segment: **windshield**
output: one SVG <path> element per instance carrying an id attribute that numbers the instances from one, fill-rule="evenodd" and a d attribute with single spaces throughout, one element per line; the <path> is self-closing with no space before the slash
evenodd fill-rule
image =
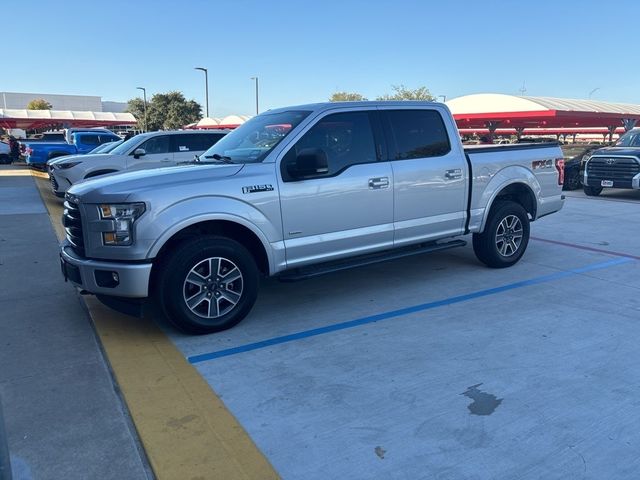
<path id="1" fill-rule="evenodd" d="M 287 111 L 276 113 L 265 113 L 251 119 L 224 137 L 199 157 L 202 162 L 215 161 L 225 161 L 231 163 L 257 163 L 262 161 L 288 134 L 292 130 L 305 118 L 309 115 L 310 111 Z"/>
<path id="2" fill-rule="evenodd" d="M 115 155 L 125 155 L 133 147 L 139 144 L 143 140 L 151 136 L 153 134 L 150 133 L 146 134 L 140 134 L 133 137 L 125 141 L 108 153 Z"/>
<path id="3" fill-rule="evenodd" d="M 620 137 L 615 144 L 615 146 L 620 147 L 635 147 L 640 146 L 640 129 L 633 129 Z"/>

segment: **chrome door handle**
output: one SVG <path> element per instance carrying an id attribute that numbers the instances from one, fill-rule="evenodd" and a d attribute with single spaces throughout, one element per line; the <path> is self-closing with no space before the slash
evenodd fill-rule
<path id="1" fill-rule="evenodd" d="M 448 179 L 457 179 L 462 178 L 462 169 L 450 169 L 452 170 L 447 170 L 445 173 L 445 178 Z"/>
<path id="2" fill-rule="evenodd" d="M 389 180 L 388 177 L 379 177 L 377 178 L 369 178 L 368 183 L 369 189 L 377 189 L 388 188 L 389 184 Z"/>

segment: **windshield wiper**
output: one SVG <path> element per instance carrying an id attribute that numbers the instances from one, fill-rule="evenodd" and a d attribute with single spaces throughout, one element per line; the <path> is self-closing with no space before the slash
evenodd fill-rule
<path id="1" fill-rule="evenodd" d="M 220 155 L 216 153 L 216 154 L 205 156 L 205 158 L 210 159 L 214 159 L 227 164 L 231 164 L 236 163 L 230 158 L 232 157 Z"/>

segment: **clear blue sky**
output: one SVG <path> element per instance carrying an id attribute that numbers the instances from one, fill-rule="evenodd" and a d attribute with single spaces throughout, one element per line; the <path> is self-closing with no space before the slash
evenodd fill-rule
<path id="1" fill-rule="evenodd" d="M 427 86 L 434 95 L 456 96 L 484 92 L 516 94 L 525 81 L 526 95 L 586 98 L 594 88 L 593 99 L 640 104 L 640 63 L 634 34 L 640 29 L 640 1 L 626 0 L 616 2 L 541 0 L 535 2 L 478 0 L 421 1 L 417 0 L 291 0 L 167 1 L 163 0 L 55 1 L 8 2 L 13 13 L 3 16 L 3 55 L 0 91 L 100 95 L 105 100 L 125 101 L 139 93 L 134 87 L 145 86 L 149 95 L 176 89 L 204 104 L 204 73 L 193 70 L 196 65 L 209 68 L 211 114 L 216 116 L 254 113 L 254 88 L 250 76 L 260 76 L 261 109 L 325 100 L 336 90 L 356 91 L 372 99 L 391 90 L 391 84 L 404 84 L 409 87 Z"/>

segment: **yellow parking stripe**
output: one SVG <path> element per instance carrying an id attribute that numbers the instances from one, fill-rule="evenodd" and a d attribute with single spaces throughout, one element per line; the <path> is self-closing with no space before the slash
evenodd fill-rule
<path id="1" fill-rule="evenodd" d="M 278 479 L 278 475 L 242 427 L 195 369 L 156 325 L 148 319 L 141 320 L 119 314 L 105 307 L 93 297 L 83 297 L 155 474 L 160 479 L 220 479 L 227 480 Z M 62 238 L 64 232 L 59 220 L 62 213 L 61 201 L 51 193 L 45 174 L 34 172 L 34 178 L 50 216 L 58 238 Z"/>

